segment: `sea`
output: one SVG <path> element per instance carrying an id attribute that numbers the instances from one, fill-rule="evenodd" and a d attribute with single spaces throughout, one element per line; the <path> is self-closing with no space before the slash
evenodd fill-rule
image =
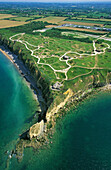
<path id="1" fill-rule="evenodd" d="M 48 145 L 38 150 L 31 148 L 26 148 L 23 155 L 23 160 L 20 162 L 18 162 L 14 155 L 10 160 L 8 168 L 6 165 L 7 156 L 6 151 L 10 152 L 10 150 L 14 148 L 15 144 L 16 144 L 20 134 L 25 130 L 30 127 L 33 122 L 32 118 L 34 114 L 38 107 L 35 100 L 34 100 L 32 92 L 27 85 L 17 70 L 11 62 L 0 52 L 0 170 L 8 169 L 11 170 L 111 170 L 111 94 L 107 92 L 99 92 L 83 102 L 75 109 L 70 110 L 62 119 L 58 120 L 55 129 L 54 133 Z"/>

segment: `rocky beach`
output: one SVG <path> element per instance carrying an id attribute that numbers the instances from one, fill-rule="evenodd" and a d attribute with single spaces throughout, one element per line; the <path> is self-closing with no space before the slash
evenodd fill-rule
<path id="1" fill-rule="evenodd" d="M 58 118 L 61 119 L 71 108 L 76 109 L 76 108 L 84 99 L 89 98 L 94 94 L 99 92 L 100 91 L 110 91 L 111 89 L 111 85 L 109 84 L 105 85 L 96 89 L 89 89 L 83 92 L 82 91 L 78 91 L 77 94 L 73 94 L 71 90 L 69 90 L 64 93 L 67 97 L 66 98 L 61 104 L 54 108 L 53 108 L 52 112 L 46 115 L 48 117 L 49 121 L 44 125 L 44 121 L 38 122 L 38 121 L 34 124 L 26 131 L 20 135 L 20 139 L 17 144 L 16 146 L 16 150 L 14 150 L 14 154 L 16 154 L 16 158 L 20 161 L 24 158 L 23 157 L 24 148 L 28 147 L 32 147 L 36 149 L 41 148 L 41 147 L 46 145 L 49 144 L 49 140 L 51 144 L 53 142 L 48 139 L 52 138 L 52 134 L 54 133 L 54 128 L 56 124 Z M 27 68 L 22 62 L 23 61 L 19 60 L 17 56 L 13 54 L 7 49 L 2 46 L 0 51 L 14 64 L 17 69 L 24 79 L 29 88 L 30 87 L 33 92 L 34 98 L 39 102 L 38 105 L 40 104 L 39 110 L 39 114 L 42 114 L 42 104 L 40 103 L 45 103 L 44 99 L 43 99 L 41 90 L 38 88 L 37 87 L 35 81 L 31 75 L 29 70 Z M 9 163 L 10 158 L 13 158 L 11 157 L 13 156 L 9 157 L 8 161 Z M 27 134 L 29 135 L 29 139 L 26 137 L 28 137 Z M 51 119 L 50 121 L 50 117 L 51 115 Z"/>
<path id="2" fill-rule="evenodd" d="M 34 79 L 31 75 L 30 71 L 28 69 L 23 63 L 22 61 L 18 59 L 18 56 L 12 53 L 9 49 L 4 47 L 5 46 L 0 46 L 0 51 L 12 62 L 19 72 L 26 82 L 26 84 L 27 84 L 29 88 L 31 88 L 32 91 L 35 99 L 41 103 L 42 100 L 44 103 L 44 99 L 43 99 L 41 90 L 38 88 L 37 87 L 37 86 Z"/>

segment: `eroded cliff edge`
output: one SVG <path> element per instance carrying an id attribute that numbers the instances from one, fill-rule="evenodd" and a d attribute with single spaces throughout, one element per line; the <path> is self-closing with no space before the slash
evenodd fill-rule
<path id="1" fill-rule="evenodd" d="M 30 129 L 25 132 L 21 135 L 16 147 L 16 156 L 20 161 L 22 158 L 22 154 L 25 147 L 31 147 L 38 148 L 42 146 L 43 144 L 47 144 L 48 142 L 48 134 L 50 134 L 51 130 L 54 126 L 58 118 L 63 116 L 71 106 L 76 107 L 77 104 L 93 91 L 99 87 L 102 87 L 106 85 L 111 83 L 111 73 L 108 69 L 104 70 L 105 75 L 101 73 L 100 70 L 94 70 L 94 73 L 87 76 L 84 76 L 84 79 L 80 78 L 76 81 L 70 89 L 66 87 L 64 81 L 60 91 L 52 91 L 50 87 L 50 81 L 44 75 L 44 74 L 39 71 L 35 62 L 31 57 L 31 59 L 28 57 L 24 57 L 24 51 L 20 48 L 19 47 L 15 49 L 15 42 L 11 43 L 8 39 L 8 41 L 1 41 L 1 44 L 8 48 L 19 57 L 17 59 L 23 61 L 24 65 L 29 69 L 31 75 L 34 79 L 36 86 L 35 90 L 39 89 L 42 93 L 42 95 L 39 100 L 41 105 L 42 111 L 40 115 L 39 120 L 34 125 L 30 127 Z"/>

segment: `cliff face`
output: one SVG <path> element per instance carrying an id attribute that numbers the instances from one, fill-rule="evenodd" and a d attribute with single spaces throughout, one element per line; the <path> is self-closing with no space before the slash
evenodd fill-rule
<path id="1" fill-rule="evenodd" d="M 54 115 L 56 115 L 60 109 L 64 107 L 66 103 L 71 102 L 72 102 L 73 105 L 73 99 L 76 100 L 77 98 L 77 101 L 82 99 L 86 97 L 88 93 L 89 94 L 94 89 L 105 86 L 106 85 L 111 83 L 111 72 L 109 71 L 107 71 L 105 76 L 103 76 L 104 74 L 102 76 L 101 71 L 99 74 L 99 70 L 95 75 L 90 75 L 84 78 L 84 81 L 81 81 L 79 80 L 74 84 L 72 89 L 70 88 L 66 91 L 64 93 L 60 92 L 57 97 L 56 97 L 51 105 L 48 109 L 46 116 L 47 122 L 53 121 Z M 68 110 L 68 108 L 65 109 Z"/>
<path id="2" fill-rule="evenodd" d="M 29 70 L 31 75 L 34 79 L 37 87 L 41 90 L 43 99 L 45 99 L 43 100 L 45 101 L 41 100 L 42 110 L 43 113 L 41 115 L 41 119 L 45 119 L 47 109 L 49 108 L 53 100 L 53 97 L 51 91 L 49 87 L 50 87 L 49 83 L 44 77 L 39 70 L 35 61 L 35 60 L 32 59 L 34 58 L 31 58 L 30 54 L 27 50 L 27 54 L 24 50 L 23 46 L 19 47 L 20 44 L 17 44 L 17 42 L 13 42 L 9 40 L 8 41 L 5 37 L 4 40 L 2 36 L 0 36 L 0 44 L 4 46 L 9 48 L 10 50 L 11 51 L 18 56 L 18 59 L 22 60 L 24 64 L 28 69 Z"/>
<path id="3" fill-rule="evenodd" d="M 30 127 L 29 134 L 30 139 L 32 139 L 34 137 L 40 138 L 38 137 L 41 136 L 44 130 L 44 121 L 42 120 L 41 122 L 37 123 Z"/>
<path id="4" fill-rule="evenodd" d="M 100 70 L 96 69 L 88 76 L 80 77 L 80 79 L 74 83 L 73 83 L 70 81 L 66 81 L 67 89 L 64 82 L 62 90 L 56 95 L 55 96 L 53 95 L 51 90 L 50 89 L 50 83 L 47 79 L 39 70 L 35 61 L 34 59 L 30 57 L 30 53 L 24 51 L 24 48 L 23 50 L 21 45 L 21 47 L 17 46 L 15 42 L 10 42 L 9 40 L 5 39 L 6 40 L 1 40 L 1 44 L 5 45 L 13 52 L 17 55 L 18 55 L 18 58 L 23 61 L 23 62 L 28 68 L 36 83 L 37 87 L 41 88 L 43 99 L 44 97 L 44 101 L 41 101 L 43 111 L 41 115 L 41 120 L 47 120 L 47 122 L 50 122 L 54 116 L 60 109 L 64 107 L 65 104 L 69 101 L 71 97 L 76 95 L 80 90 L 81 94 L 85 91 L 89 89 L 100 87 L 105 85 L 109 83 L 111 83 L 111 72 L 106 69 L 106 71 L 104 68 L 103 72 Z M 40 131 L 41 123 L 37 123 L 30 128 L 29 135 L 31 139 L 34 136 L 38 136 Z"/>
<path id="5" fill-rule="evenodd" d="M 48 123 L 53 115 L 54 117 L 54 113 L 55 115 L 59 110 L 59 109 L 63 107 L 70 98 L 72 95 L 73 97 L 73 91 L 70 89 L 67 90 L 67 91 L 62 94 L 65 96 L 65 99 L 56 106 L 56 104 L 51 111 L 47 111 L 46 118 L 46 119 Z"/>

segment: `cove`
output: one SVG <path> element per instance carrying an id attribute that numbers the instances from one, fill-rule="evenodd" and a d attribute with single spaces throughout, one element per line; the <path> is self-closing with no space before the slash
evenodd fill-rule
<path id="1" fill-rule="evenodd" d="M 35 120 L 33 120 L 34 113 L 36 112 L 37 108 L 38 107 L 31 90 L 29 88 L 26 83 L 13 64 L 0 52 L 0 170 L 2 170 L 6 168 L 6 161 L 8 156 L 9 155 L 5 154 L 5 151 L 9 152 L 13 149 L 14 149 L 20 134 L 22 133 L 33 124 Z"/>
<path id="2" fill-rule="evenodd" d="M 68 113 L 66 115 L 63 119 L 58 121 L 56 125 L 55 132 L 52 139 L 49 140 L 53 141 L 44 149 L 34 151 L 32 148 L 25 149 L 24 157 L 22 163 L 17 163 L 16 159 L 13 157 L 10 167 L 10 169 L 22 170 L 26 169 L 27 170 L 67 170 L 67 169 L 72 170 L 103 170 L 101 169 L 107 170 L 111 169 L 111 93 L 100 93 L 97 95 L 95 95 L 91 98 L 83 102 L 76 110 L 72 110 Z"/>

